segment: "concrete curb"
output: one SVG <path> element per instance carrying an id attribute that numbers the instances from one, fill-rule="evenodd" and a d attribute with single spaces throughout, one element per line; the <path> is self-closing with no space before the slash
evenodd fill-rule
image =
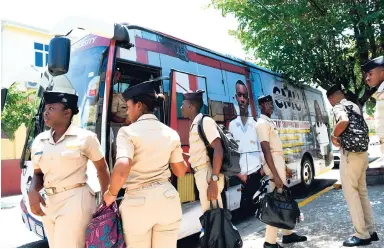
<path id="1" fill-rule="evenodd" d="M 373 186 L 374 185 L 379 185 L 384 184 L 384 158 L 382 157 L 372 162 L 366 172 L 367 178 L 367 185 Z"/>
<path id="2" fill-rule="evenodd" d="M 383 185 L 384 185 L 384 167 L 381 167 L 377 168 L 368 168 L 366 172 L 366 181 L 368 186 Z M 336 189 L 337 190 L 342 188 L 342 185 L 340 180 L 337 181 L 337 182 L 333 184 L 334 189 Z"/>

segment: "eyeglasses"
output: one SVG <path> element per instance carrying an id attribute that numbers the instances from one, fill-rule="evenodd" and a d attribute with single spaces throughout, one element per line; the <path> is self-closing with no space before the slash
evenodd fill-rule
<path id="1" fill-rule="evenodd" d="M 249 99 L 248 94 L 238 93 L 236 93 L 236 96 L 240 98 L 241 97 L 245 98 L 243 99 L 248 99 L 248 97 Z"/>

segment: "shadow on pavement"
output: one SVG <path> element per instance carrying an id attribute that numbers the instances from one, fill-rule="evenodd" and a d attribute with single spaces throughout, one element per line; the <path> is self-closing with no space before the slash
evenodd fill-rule
<path id="1" fill-rule="evenodd" d="M 40 240 L 38 241 L 33 242 L 17 247 L 18 248 L 49 248 L 48 241 L 44 240 Z"/>
<path id="2" fill-rule="evenodd" d="M 337 179 L 315 179 L 313 182 L 312 186 L 308 189 L 300 185 L 297 185 L 291 188 L 292 193 L 295 199 L 304 199 L 309 197 L 332 185 L 337 182 Z"/>

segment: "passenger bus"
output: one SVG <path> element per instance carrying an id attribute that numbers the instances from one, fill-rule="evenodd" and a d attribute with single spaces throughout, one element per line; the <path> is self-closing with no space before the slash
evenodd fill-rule
<path id="1" fill-rule="evenodd" d="M 48 68 L 42 76 L 38 93 L 40 104 L 35 117 L 29 127 L 21 163 L 22 170 L 21 187 L 23 198 L 21 202 L 22 218 L 28 228 L 42 238 L 46 237 L 40 218 L 30 212 L 27 193 L 30 187 L 33 171 L 31 164 L 31 143 L 38 134 L 46 129 L 43 119 L 44 101 L 42 94 L 44 90 L 69 90 L 78 94 L 79 100 L 78 104 L 80 112 L 74 118 L 73 122 L 78 126 L 95 132 L 99 139 L 111 171 L 114 164 L 114 146 L 116 134 L 111 131 L 111 106 L 113 95 L 123 91 L 128 87 L 150 79 L 160 78 L 162 91 L 166 97 L 166 101 L 156 114 L 160 121 L 168 125 L 179 133 L 184 152 L 188 152 L 190 122 L 182 117 L 180 110 L 183 92 L 201 89 L 205 91 L 202 112 L 208 114 L 215 119 L 217 123 L 227 125 L 239 115 L 239 108 L 235 97 L 235 84 L 239 79 L 247 86 L 249 94 L 249 109 L 250 117 L 256 120 L 260 114 L 257 100 L 259 96 L 269 94 L 273 96 L 275 109 L 273 119 L 277 125 L 284 149 L 285 162 L 294 173 L 294 177 L 288 180 L 289 187 L 299 184 L 308 189 L 316 176 L 334 167 L 329 132 L 329 121 L 322 93 L 318 90 L 305 86 L 300 87 L 286 84 L 281 75 L 246 61 L 219 53 L 154 30 L 124 23 L 107 25 L 96 20 L 90 21 L 71 19 L 59 23 L 54 30 L 56 37 L 51 41 Z M 185 177 L 179 178 L 172 176 L 170 180 L 179 191 L 183 212 L 183 216 L 179 238 L 184 238 L 201 230 L 199 218 L 202 214 L 192 171 L 190 168 Z M 241 198 L 241 183 L 235 179 L 227 179 L 223 195 L 225 206 L 232 211 L 240 208 Z M 88 30 L 90 34 L 65 48 L 69 41 L 65 37 L 74 27 Z M 88 183 L 96 193 L 99 202 L 102 196 L 94 168 L 91 164 L 88 168 Z M 120 80 L 115 85 L 113 78 L 116 69 L 122 73 Z M 260 147 L 256 146 L 240 153 L 260 152 Z M 44 189 L 40 192 L 44 197 Z M 67 69 L 66 62 L 70 61 Z"/>

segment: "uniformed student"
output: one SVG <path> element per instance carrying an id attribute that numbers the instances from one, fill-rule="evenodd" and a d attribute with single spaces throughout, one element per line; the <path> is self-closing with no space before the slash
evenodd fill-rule
<path id="1" fill-rule="evenodd" d="M 96 135 L 92 132 L 84 129 L 80 129 L 71 123 L 72 117 L 78 113 L 78 97 L 73 94 L 58 92 L 44 92 L 45 107 L 44 120 L 46 125 L 52 129 L 39 134 L 35 139 L 32 146 L 32 162 L 34 169 L 34 174 L 28 195 L 31 210 L 35 215 L 43 216 L 43 225 L 50 247 L 57 247 L 61 248 L 70 247 L 85 247 L 85 240 L 86 230 L 96 206 L 95 192 L 86 184 L 87 178 L 86 172 L 88 159 L 92 161 L 97 170 L 102 192 L 106 191 L 110 180 L 108 168 L 99 142 Z M 39 192 L 44 186 L 47 198 L 43 199 Z M 43 210 L 40 205 L 44 206 Z"/>
<path id="2" fill-rule="evenodd" d="M 284 154 L 281 140 L 280 140 L 276 126 L 271 117 L 273 113 L 273 98 L 268 94 L 267 96 L 261 96 L 258 101 L 261 111 L 260 119 L 259 117 L 256 127 L 258 138 L 261 144 L 266 163 L 264 166 L 264 172 L 270 177 L 269 188 L 271 192 L 276 188 L 280 191 L 287 183 L 287 177 L 292 177 L 292 172 L 285 166 Z M 267 224 L 265 239 L 264 248 L 278 248 L 282 247 L 277 243 L 277 238 L 278 228 L 268 225 Z M 307 241 L 307 237 L 298 235 L 289 230 L 282 229 L 283 237 L 283 244 Z"/>
<path id="3" fill-rule="evenodd" d="M 189 162 L 194 172 L 195 181 L 198 189 L 201 206 L 203 213 L 210 209 L 210 200 L 214 208 L 218 203 L 221 208 L 223 207 L 221 193 L 224 187 L 224 177 L 220 172 L 222 166 L 223 154 L 223 150 L 219 133 L 217 129 L 217 124 L 211 117 L 205 117 L 203 121 L 203 129 L 207 139 L 214 151 L 213 154 L 213 164 L 211 164 L 210 157 L 203 141 L 199 136 L 198 131 L 198 123 L 204 115 L 199 112 L 203 106 L 203 90 L 198 90 L 195 92 L 190 92 L 183 94 L 184 98 L 181 109 L 183 117 L 189 119 L 192 123 L 190 128 L 189 145 Z"/>
<path id="4" fill-rule="evenodd" d="M 249 99 L 248 90 L 245 84 L 240 79 L 236 83 L 236 94 L 235 96 L 239 106 L 240 115 L 229 123 L 229 130 L 238 144 L 239 146 L 239 152 L 241 153 L 240 160 L 241 171 L 238 176 L 243 183 L 242 196 L 243 202 L 246 209 L 254 213 L 254 211 L 252 203 L 254 195 L 260 186 L 260 181 L 262 177 L 260 172 L 262 161 L 262 156 L 260 143 L 259 143 L 256 130 L 256 122 L 253 117 L 249 113 Z"/>
<path id="5" fill-rule="evenodd" d="M 131 87 L 124 91 L 123 96 L 127 102 L 128 110 L 128 116 L 132 124 L 121 128 L 117 136 L 117 160 L 111 178 L 111 184 L 104 195 L 104 199 L 107 205 L 111 205 L 115 201 L 120 188 L 126 183 L 126 193 L 120 207 L 125 241 L 128 247 L 144 248 L 159 247 L 176 247 L 182 213 L 180 200 L 178 192 L 169 181 L 171 174 L 169 167 L 176 176 L 183 177 L 188 169 L 183 159 L 180 138 L 177 132 L 160 122 L 154 114 L 155 109 L 161 106 L 164 100 L 164 96 L 159 94 L 159 84 L 152 82 L 147 82 Z"/>
<path id="6" fill-rule="evenodd" d="M 348 116 L 344 107 L 352 105 L 355 112 L 361 115 L 360 108 L 352 102 L 347 100 L 342 90 L 339 86 L 335 85 L 327 91 L 327 96 L 329 101 L 333 107 L 332 111 L 334 115 L 336 124 L 332 135 L 332 142 L 335 146 L 340 147 L 340 154 L 341 158 L 340 165 L 340 175 L 344 196 L 349 208 L 353 224 L 356 232 L 355 235 L 345 241 L 343 245 L 349 247 L 353 246 L 366 245 L 373 241 L 379 240 L 377 234 L 374 230 L 374 221 L 372 208 L 368 197 L 368 193 L 366 183 L 366 171 L 368 167 L 368 152 L 363 152 L 355 153 L 344 150 L 340 145 L 340 137 L 349 124 Z"/>
<path id="7" fill-rule="evenodd" d="M 111 135 L 112 139 L 112 156 L 114 163 L 116 159 L 116 139 L 119 129 L 122 127 L 130 124 L 128 117 L 127 110 L 127 105 L 125 100 L 120 92 L 113 93 L 111 108 L 111 121 L 110 125 L 113 134 Z M 114 85 L 118 84 L 119 81 L 121 77 L 121 73 L 118 68 L 115 72 L 115 75 L 113 81 L 114 81 Z"/>
<path id="8" fill-rule="evenodd" d="M 115 134 L 113 135 L 116 136 L 119 128 L 125 125 L 129 124 L 128 116 L 127 111 L 127 105 L 122 95 L 123 94 L 118 92 L 113 94 L 113 96 L 111 108 L 111 113 L 112 119 L 111 117 L 112 123 L 111 125 Z M 114 84 L 117 84 L 121 77 L 121 72 L 117 70 L 116 70 L 114 78 Z"/>
<path id="9" fill-rule="evenodd" d="M 384 56 L 380 56 L 368 62 L 361 67 L 365 73 L 365 77 L 367 85 L 372 88 L 377 88 L 377 92 L 373 96 L 376 100 L 375 120 L 376 122 L 376 135 L 379 136 L 381 147 L 382 153 L 384 153 Z"/>

